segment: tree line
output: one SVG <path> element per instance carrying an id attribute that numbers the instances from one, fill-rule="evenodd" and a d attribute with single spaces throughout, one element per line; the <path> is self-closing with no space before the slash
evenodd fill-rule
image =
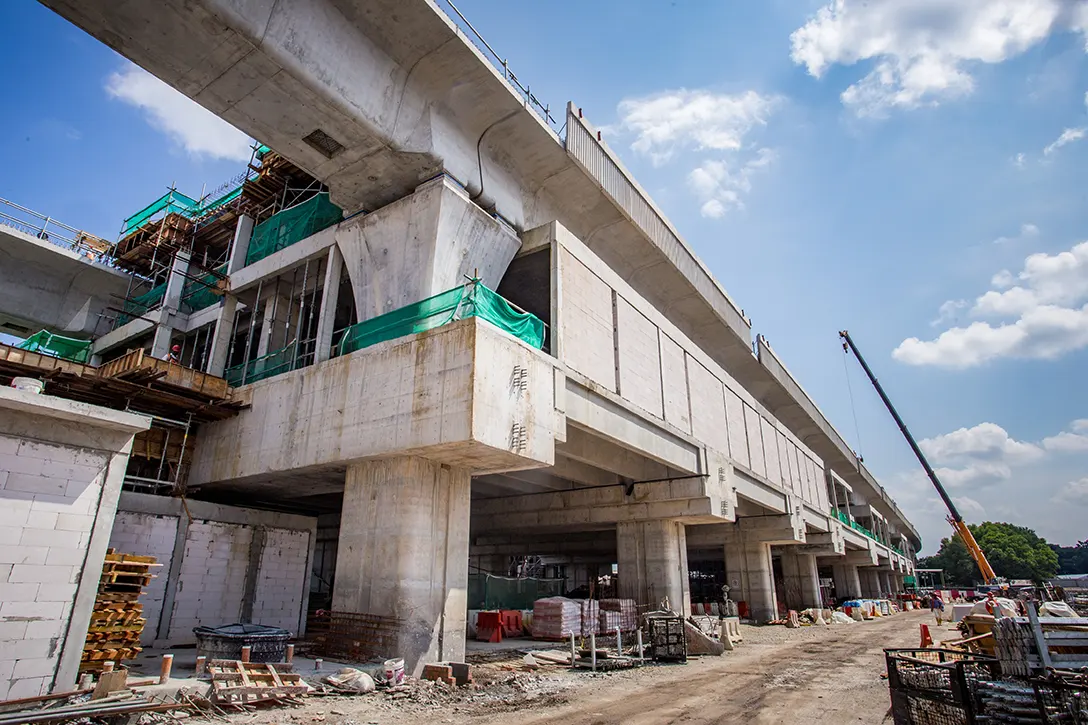
<path id="1" fill-rule="evenodd" d="M 1025 579 L 1043 583 L 1058 574 L 1073 574 L 1088 573 L 1088 540 L 1067 547 L 1048 543 L 1029 528 L 1001 522 L 985 522 L 968 526 L 998 577 L 1009 579 Z M 918 568 L 943 569 L 946 583 L 957 586 L 970 586 L 980 582 L 979 572 L 960 536 L 956 535 L 942 539 L 938 554 L 918 559 Z"/>

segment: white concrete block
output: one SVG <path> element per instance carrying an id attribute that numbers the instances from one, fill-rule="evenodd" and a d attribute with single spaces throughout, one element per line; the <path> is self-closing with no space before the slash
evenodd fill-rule
<path id="1" fill-rule="evenodd" d="M 30 583 L 35 582 L 42 583 L 65 584 L 72 583 L 78 575 L 78 568 L 70 566 L 29 565 L 17 564 L 13 568 L 8 580 L 13 583 L 25 582 Z"/>
<path id="2" fill-rule="evenodd" d="M 61 515 L 54 512 L 48 512 L 31 510 L 27 518 L 26 528 L 39 529 L 47 530 L 51 531 L 57 528 L 58 517 Z"/>
<path id="3" fill-rule="evenodd" d="M 10 576 L 10 572 L 13 565 L 45 565 L 49 547 L 41 546 L 33 546 L 13 545 L 0 547 L 0 580 L 5 580 L 5 570 L 3 565 L 7 565 L 7 576 Z M 17 530 L 21 538 L 24 530 Z"/>
<path id="4" fill-rule="evenodd" d="M 15 620 L 11 621 L 0 621 L 0 651 L 6 654 L 0 655 L 0 660 L 7 658 L 6 651 L 6 643 L 13 640 L 19 640 L 23 638 L 27 635 L 28 621 Z M 3 679 L 2 672 L 0 672 L 0 679 Z"/>
<path id="5" fill-rule="evenodd" d="M 51 670 L 47 676 L 22 678 L 23 679 L 13 680 L 10 685 L 5 696 L 8 699 L 17 699 L 31 697 L 36 697 L 46 693 L 50 681 L 53 674 Z"/>
<path id="6" fill-rule="evenodd" d="M 65 531 L 25 528 L 20 539 L 20 545 L 24 546 L 33 547 L 76 548 L 80 547 L 81 539 L 81 532 L 73 531 Z"/>
<path id="7" fill-rule="evenodd" d="M 42 493 L 60 496 L 65 496 L 68 486 L 68 480 L 63 478 L 55 478 L 29 473 L 22 473 L 10 472 L 5 483 L 5 490 L 32 493 Z"/>
<path id="8" fill-rule="evenodd" d="M 74 600 L 77 586 L 75 583 L 65 583 L 61 584 L 41 584 L 38 591 L 37 597 L 37 601 L 42 602 L 69 602 Z"/>
<path id="9" fill-rule="evenodd" d="M 4 657 L 21 661 L 38 659 L 50 661 L 55 645 L 47 639 L 24 639 L 11 643 L 5 648 Z M 35 671 L 21 673 L 25 678 L 45 673 L 39 673 Z M 20 676 L 17 663 L 15 675 Z"/>
<path id="10" fill-rule="evenodd" d="M 88 514 L 59 514 L 56 521 L 55 528 L 61 531 L 89 531 L 94 523 L 95 517 Z"/>
<path id="11" fill-rule="evenodd" d="M 67 622 L 67 616 L 61 618 L 27 622 L 25 635 L 27 638 L 48 639 L 61 636 L 64 632 Z"/>
<path id="12" fill-rule="evenodd" d="M 0 602 L 32 602 L 36 600 L 40 584 L 35 582 L 24 582 L 20 583 L 0 582 Z"/>
<path id="13" fill-rule="evenodd" d="M 21 659 L 17 660 L 13 672 L 12 677 L 16 679 L 40 677 L 48 677 L 53 675 L 56 665 L 56 659 L 49 657 L 44 656 L 35 658 Z"/>

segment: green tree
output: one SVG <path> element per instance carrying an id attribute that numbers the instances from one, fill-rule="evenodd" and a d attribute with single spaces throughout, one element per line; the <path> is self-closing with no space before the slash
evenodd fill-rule
<path id="1" fill-rule="evenodd" d="M 968 526 L 989 561 L 998 577 L 1010 579 L 1029 579 L 1040 583 L 1052 577 L 1058 572 L 1058 554 L 1040 537 L 1031 529 L 1006 523 L 986 522 Z M 944 570 L 946 582 L 950 585 L 967 586 L 980 582 L 980 573 L 961 538 L 957 534 L 942 540 L 938 554 L 919 560 L 918 568 L 938 568 Z"/>
<path id="2" fill-rule="evenodd" d="M 1054 544 L 1050 545 L 1058 557 L 1059 567 L 1059 574 L 1088 574 L 1088 540 L 1078 542 L 1075 546 L 1069 547 Z"/>

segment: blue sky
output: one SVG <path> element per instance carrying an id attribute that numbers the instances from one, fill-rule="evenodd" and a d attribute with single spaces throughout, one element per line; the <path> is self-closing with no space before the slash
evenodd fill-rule
<path id="1" fill-rule="evenodd" d="M 559 111 L 572 99 L 596 125 L 821 407 L 913 518 L 931 552 L 947 531 L 938 501 L 854 360 L 845 364 L 835 331 L 848 327 L 971 521 L 1006 520 L 1035 528 L 1049 540 L 1070 544 L 1088 535 L 1088 388 L 1081 382 L 1088 364 L 1088 257 L 1085 182 L 1088 178 L 1088 108 L 1087 3 L 1077 0 L 875 0 L 829 6 L 819 1 L 514 3 L 503 0 L 459 0 L 458 5 L 540 98 Z M 112 51 L 30 0 L 0 3 L 0 26 L 12 29 L 0 51 L 5 69 L 5 113 L 0 115 L 0 196 L 112 239 L 123 220 L 173 184 L 193 196 L 244 169 L 245 141 L 139 73 Z"/>

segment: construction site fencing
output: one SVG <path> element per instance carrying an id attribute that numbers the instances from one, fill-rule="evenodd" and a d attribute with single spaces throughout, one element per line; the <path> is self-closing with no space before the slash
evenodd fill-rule
<path id="1" fill-rule="evenodd" d="M 253 229 L 246 257 L 246 266 L 252 264 L 280 250 L 288 247 L 342 220 L 343 212 L 339 207 L 332 203 L 327 192 L 321 192 L 307 200 L 277 213 Z"/>
<path id="2" fill-rule="evenodd" d="M 436 328 L 456 320 L 477 316 L 522 340 L 537 349 L 542 348 L 544 337 L 544 323 L 534 315 L 516 310 L 503 298 L 475 279 L 466 284 L 362 322 L 347 328 L 333 354 L 338 356 L 359 350 L 381 342 Z"/>
<path id="3" fill-rule="evenodd" d="M 511 578 L 481 572 L 469 574 L 468 585 L 468 609 L 477 610 L 511 609 L 516 610 L 533 610 L 534 602 L 539 599 L 564 595 L 565 579 Z"/>
<path id="4" fill-rule="evenodd" d="M 24 350 L 41 353 L 79 363 L 87 363 L 90 357 L 92 342 L 63 336 L 51 333 L 43 329 L 21 343 L 17 347 Z"/>

